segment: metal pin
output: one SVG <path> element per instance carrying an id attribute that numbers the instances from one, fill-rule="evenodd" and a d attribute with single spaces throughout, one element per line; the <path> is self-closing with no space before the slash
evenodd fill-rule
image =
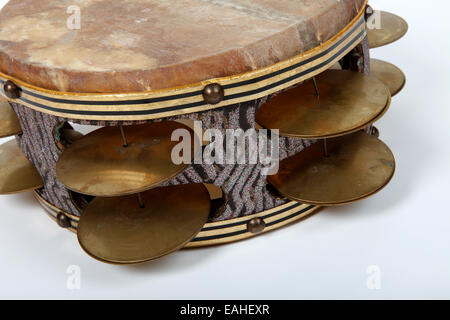
<path id="1" fill-rule="evenodd" d="M 328 147 L 327 140 L 326 138 L 324 139 L 323 140 L 324 156 L 328 158 L 329 156 Z"/>
<path id="2" fill-rule="evenodd" d="M 318 87 L 315 77 L 312 78 L 312 79 L 316 93 L 317 96 L 320 96 L 319 88 Z"/>
<path id="3" fill-rule="evenodd" d="M 128 143 L 126 137 L 123 126 L 120 126 L 120 129 L 124 144 L 123 147 L 128 147 Z"/>
<path id="4" fill-rule="evenodd" d="M 140 208 L 145 208 L 145 205 L 142 198 L 141 193 L 138 193 L 137 196 L 138 196 L 138 200 Z"/>

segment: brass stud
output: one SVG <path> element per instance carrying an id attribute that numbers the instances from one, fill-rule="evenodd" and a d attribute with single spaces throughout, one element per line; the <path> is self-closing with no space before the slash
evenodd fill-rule
<path id="1" fill-rule="evenodd" d="M 373 8 L 369 5 L 367 5 L 365 11 L 365 20 L 368 21 L 368 20 L 374 13 L 374 12 Z"/>
<path id="2" fill-rule="evenodd" d="M 215 83 L 214 84 L 210 84 L 205 87 L 202 94 L 204 99 L 206 103 L 213 105 L 220 103 L 224 98 L 224 91 L 223 87 L 219 84 Z"/>
<path id="3" fill-rule="evenodd" d="M 21 90 L 15 83 L 10 80 L 8 80 L 4 85 L 4 91 L 6 96 L 11 99 L 15 99 L 19 98 L 21 94 Z"/>
<path id="4" fill-rule="evenodd" d="M 380 133 L 377 127 L 374 126 L 371 128 L 370 135 L 375 137 L 378 138 L 380 137 Z"/>
<path id="5" fill-rule="evenodd" d="M 254 218 L 247 222 L 247 229 L 250 233 L 257 234 L 263 232 L 266 226 L 266 225 L 263 219 L 258 217 L 259 218 Z"/>
<path id="6" fill-rule="evenodd" d="M 66 229 L 72 226 L 71 225 L 69 218 L 64 214 L 60 212 L 60 214 L 59 212 L 56 218 L 57 222 L 57 223 L 61 228 L 65 228 Z"/>

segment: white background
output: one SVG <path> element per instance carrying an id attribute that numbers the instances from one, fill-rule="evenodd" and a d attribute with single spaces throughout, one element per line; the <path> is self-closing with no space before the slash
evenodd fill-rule
<path id="1" fill-rule="evenodd" d="M 31 193 L 0 197 L 0 298 L 42 298 L 79 299 L 101 298 L 192 299 L 348 299 L 450 298 L 450 211 L 448 205 L 450 198 L 450 107 L 450 70 L 449 66 L 450 2 L 446 0 L 421 1 L 415 0 L 371 0 L 372 7 L 398 13 L 409 22 L 410 28 L 406 37 L 392 45 L 373 50 L 371 56 L 392 62 L 404 70 L 408 79 L 407 86 L 393 101 L 390 111 L 377 124 L 381 132 L 381 137 L 392 149 L 396 156 L 398 169 L 392 183 L 379 194 L 363 202 L 335 209 L 327 209 L 305 221 L 251 240 L 219 247 L 181 251 L 161 260 L 139 266 L 121 267 L 102 264 L 90 258 L 81 250 L 74 235 L 56 226 L 37 204 Z M 81 290 L 69 290 L 66 286 L 67 277 L 66 270 L 71 264 L 81 267 Z M 369 290 L 366 285 L 367 267 L 377 265 L 381 270 L 381 290 Z"/>

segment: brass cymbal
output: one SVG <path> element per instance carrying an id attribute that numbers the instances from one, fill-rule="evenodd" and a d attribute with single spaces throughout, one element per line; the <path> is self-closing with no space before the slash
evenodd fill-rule
<path id="1" fill-rule="evenodd" d="M 140 194 L 145 208 L 139 207 L 137 195 L 109 198 L 96 198 L 90 203 L 81 216 L 78 227 L 78 240 L 83 249 L 94 258 L 104 262 L 118 264 L 131 264 L 140 263 L 159 258 L 181 248 L 196 236 L 207 221 L 210 210 L 210 198 L 207 189 L 201 184 L 193 184 L 189 185 L 181 185 L 158 188 Z"/>
<path id="2" fill-rule="evenodd" d="M 381 60 L 375 59 L 371 59 L 370 64 L 371 74 L 383 82 L 390 92 L 393 97 L 402 90 L 406 82 L 406 78 L 403 72 L 399 68 L 392 64 Z"/>
<path id="3" fill-rule="evenodd" d="M 12 136 L 22 133 L 22 131 L 19 120 L 16 114 L 10 105 L 7 100 L 0 96 L 0 138 Z"/>
<path id="4" fill-rule="evenodd" d="M 377 192 L 387 185 L 393 176 L 395 169 L 395 159 L 389 148 L 378 139 L 363 132 L 359 132 L 327 141 L 328 157 L 324 156 L 324 147 L 321 141 L 315 144 L 296 155 L 281 161 L 278 174 L 268 177 L 268 182 L 284 196 L 292 200 L 314 205 L 327 206 L 341 205 L 363 199 Z"/>
<path id="5" fill-rule="evenodd" d="M 84 135 L 81 133 L 73 129 L 64 129 L 63 132 L 63 134 L 68 143 L 72 143 L 77 140 L 81 139 Z"/>
<path id="6" fill-rule="evenodd" d="M 408 25 L 406 21 L 402 18 L 394 14 L 384 11 L 380 11 L 381 17 L 380 23 L 381 28 L 372 28 L 369 25 L 367 29 L 369 44 L 370 48 L 375 48 L 390 44 L 400 39 L 407 33 L 408 29 Z"/>
<path id="7" fill-rule="evenodd" d="M 184 170 L 189 165 L 183 164 L 177 165 L 173 163 L 171 156 L 172 148 L 180 142 L 171 141 L 172 132 L 177 129 L 186 129 L 190 134 L 192 148 L 194 135 L 191 129 L 182 124 L 171 121 L 164 122 L 130 126 L 123 127 L 128 146 L 124 147 L 124 141 L 119 127 L 105 127 L 92 132 L 74 141 L 62 154 L 56 165 L 56 172 L 59 180 L 72 191 L 93 196 L 120 196 L 132 194 L 148 190 L 172 178 Z"/>
<path id="8" fill-rule="evenodd" d="M 0 194 L 10 194 L 19 193 L 43 187 L 43 182 L 41 177 L 33 165 L 25 156 L 19 147 L 16 140 L 14 139 L 0 145 Z"/>
<path id="9" fill-rule="evenodd" d="M 257 123 L 268 129 L 280 129 L 280 135 L 308 139 L 335 137 L 357 131 L 369 125 L 379 118 L 388 108 L 390 104 L 390 95 L 384 84 L 375 77 L 356 72 L 343 70 L 328 70 L 319 75 L 316 79 L 320 96 L 317 96 L 313 81 L 307 81 L 301 85 L 281 93 L 271 99 L 261 107 L 256 116 Z"/>

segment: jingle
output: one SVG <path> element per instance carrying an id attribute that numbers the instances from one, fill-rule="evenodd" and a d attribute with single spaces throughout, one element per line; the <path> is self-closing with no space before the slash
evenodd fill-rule
<path id="1" fill-rule="evenodd" d="M 16 114 L 7 101 L 0 96 L 0 138 L 17 135 L 21 133 L 22 131 L 19 120 Z"/>
<path id="2" fill-rule="evenodd" d="M 408 25 L 406 21 L 400 17 L 394 14 L 385 11 L 381 11 L 380 16 L 380 20 L 379 22 L 381 27 L 378 27 L 378 25 L 372 26 L 367 30 L 370 48 L 375 48 L 387 45 L 396 41 L 400 39 L 407 33 L 408 29 Z"/>
<path id="3" fill-rule="evenodd" d="M 144 204 L 142 209 L 138 204 L 136 195 L 108 198 L 96 197 L 84 211 L 78 226 L 78 239 L 81 246 L 89 255 L 101 261 L 118 264 L 134 264 L 159 258 L 179 249 L 189 242 L 201 229 L 208 219 L 210 208 L 210 201 L 207 189 L 201 184 L 192 184 L 157 188 L 141 194 Z"/>
<path id="4" fill-rule="evenodd" d="M 171 161 L 172 150 L 178 142 L 171 140 L 171 133 L 178 129 L 182 129 L 192 132 L 191 128 L 179 123 L 166 121 L 165 122 L 133 126 L 129 126 L 123 129 L 126 134 L 126 144 L 120 131 L 117 127 L 105 127 L 97 130 L 74 141 L 61 155 L 56 165 L 56 173 L 60 181 L 71 190 L 82 194 L 94 196 L 119 196 L 133 194 L 150 189 L 170 179 L 186 169 L 187 164 L 176 165 Z M 192 148 L 193 146 L 194 133 L 190 134 Z"/>
<path id="5" fill-rule="evenodd" d="M 389 148 L 378 139 L 363 132 L 359 132 L 326 141 L 326 150 L 321 143 L 317 143 L 307 148 L 303 152 L 281 161 L 279 173 L 268 177 L 268 182 L 287 198 L 304 203 L 325 206 L 333 206 L 346 204 L 360 200 L 376 193 L 389 183 L 395 172 L 395 159 Z"/>
<path id="6" fill-rule="evenodd" d="M 336 70 L 328 70 L 317 76 L 318 96 L 314 86 L 314 82 L 308 81 L 304 84 L 281 93 L 271 99 L 261 107 L 256 116 L 257 123 L 263 127 L 270 129 L 279 129 L 280 135 L 285 136 L 310 139 L 334 137 L 351 133 L 368 126 L 382 116 L 387 110 L 390 104 L 390 95 L 383 83 L 376 78 L 352 71 Z"/>
<path id="7" fill-rule="evenodd" d="M 392 97 L 400 92 L 404 87 L 406 82 L 406 78 L 403 72 L 399 68 L 392 64 L 381 60 L 375 59 L 370 59 L 370 66 L 371 74 L 383 82 L 390 92 Z"/>
<path id="8" fill-rule="evenodd" d="M 20 193 L 25 191 L 37 189 L 43 187 L 43 182 L 41 177 L 33 165 L 24 155 L 15 140 L 12 140 L 0 145 L 0 194 L 7 194 Z"/>

